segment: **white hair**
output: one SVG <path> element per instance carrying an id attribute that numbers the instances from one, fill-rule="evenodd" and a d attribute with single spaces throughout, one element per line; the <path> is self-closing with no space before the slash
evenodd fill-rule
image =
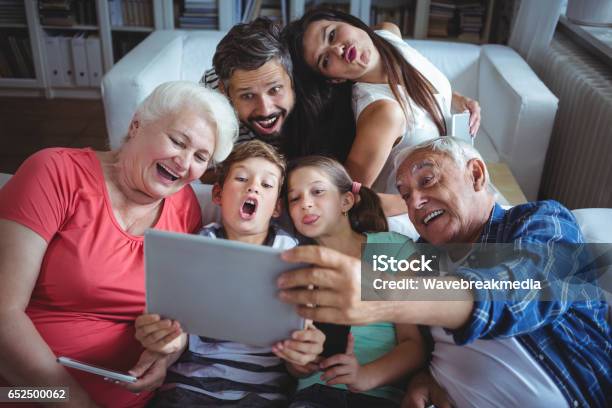
<path id="1" fill-rule="evenodd" d="M 433 139 L 402 149 L 396 156 L 394 160 L 394 168 L 398 169 L 400 165 L 414 153 L 418 151 L 429 151 L 442 153 L 449 157 L 459 169 L 464 169 L 469 161 L 473 159 L 478 159 L 484 163 L 482 156 L 473 146 L 457 138 L 446 136 Z M 488 170 L 485 165 L 485 178 L 486 186 L 488 191 L 494 193 L 495 191 L 492 187 L 490 182 Z"/>
<path id="2" fill-rule="evenodd" d="M 217 91 L 209 89 L 195 82 L 187 81 L 170 81 L 157 86 L 139 105 L 136 110 L 136 114 L 141 122 L 148 123 L 170 114 L 174 114 L 185 108 L 191 109 L 204 114 L 214 123 L 216 130 L 214 152 L 211 159 L 217 163 L 222 161 L 229 155 L 238 136 L 239 126 L 235 111 L 225 96 Z"/>

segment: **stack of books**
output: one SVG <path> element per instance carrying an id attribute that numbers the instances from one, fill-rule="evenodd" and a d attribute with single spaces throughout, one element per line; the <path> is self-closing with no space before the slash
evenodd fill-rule
<path id="1" fill-rule="evenodd" d="M 457 7 L 454 0 L 433 0 L 431 3 L 429 18 L 428 31 L 428 37 L 447 37 L 450 35 L 454 35 L 454 27 L 453 20 L 455 20 L 455 15 Z"/>
<path id="2" fill-rule="evenodd" d="M 476 42 L 480 41 L 483 26 L 484 8 L 483 4 L 477 0 L 464 0 L 457 6 L 459 17 L 459 33 L 458 38 L 464 41 Z"/>
<path id="3" fill-rule="evenodd" d="M 0 24 L 9 24 L 26 25 L 26 17 L 24 5 L 23 1 L 15 0 L 0 0 Z"/>
<path id="4" fill-rule="evenodd" d="M 235 21 L 250 22 L 259 17 L 265 17 L 281 25 L 285 25 L 287 20 L 287 0 L 242 0 L 239 5 L 237 11 L 238 15 Z"/>
<path id="5" fill-rule="evenodd" d="M 218 19 L 217 0 L 185 0 L 185 4 L 183 13 L 179 18 L 179 28 L 189 28 L 214 30 L 218 29 Z"/>
<path id="6" fill-rule="evenodd" d="M 149 0 L 108 0 L 110 20 L 113 27 L 130 26 L 149 27 L 153 27 L 154 23 L 153 12 L 153 3 Z"/>
<path id="7" fill-rule="evenodd" d="M 412 35 L 414 28 L 414 8 L 408 5 L 396 6 L 391 6 L 389 7 L 372 5 L 370 12 L 370 21 L 372 25 L 379 24 L 383 22 L 390 22 L 396 24 L 400 29 L 403 36 L 407 36 Z"/>
<path id="8" fill-rule="evenodd" d="M 72 26 L 77 24 L 76 18 L 76 14 L 73 9 L 73 5 L 74 1 L 70 0 L 39 0 L 39 10 L 40 22 L 42 25 L 59 26 Z"/>

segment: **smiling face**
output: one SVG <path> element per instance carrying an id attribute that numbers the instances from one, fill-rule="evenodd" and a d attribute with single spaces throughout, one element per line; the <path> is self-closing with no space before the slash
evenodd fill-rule
<path id="1" fill-rule="evenodd" d="M 237 113 L 238 119 L 260 136 L 278 136 L 286 118 L 293 108 L 295 100 L 291 79 L 282 65 L 276 60 L 271 60 L 255 70 L 246 70 L 238 69 L 233 72 L 230 78 L 227 93 Z"/>
<path id="2" fill-rule="evenodd" d="M 398 189 L 407 206 L 409 218 L 422 238 L 435 245 L 450 243 L 465 243 L 474 242 L 478 237 L 483 226 L 482 201 L 489 199 L 482 182 L 484 175 L 481 161 L 474 159 L 469 161 L 466 168 L 460 169 L 450 157 L 444 154 L 428 151 L 417 151 L 409 156 L 398 169 L 397 176 Z"/>
<path id="3" fill-rule="evenodd" d="M 354 200 L 353 194 L 349 192 L 341 194 L 338 189 L 323 172 L 313 167 L 302 167 L 290 173 L 288 180 L 288 191 L 289 213 L 296 228 L 302 235 L 316 240 L 326 236 L 333 236 L 342 226 L 342 219 L 348 224 L 348 219 L 344 214 L 353 206 Z"/>
<path id="4" fill-rule="evenodd" d="M 206 115 L 184 107 L 176 113 L 166 115 L 156 120 L 144 124 L 135 116 L 130 126 L 128 140 L 122 149 L 125 156 L 122 168 L 122 179 L 127 187 L 147 197 L 157 200 L 168 196 L 178 191 L 187 184 L 201 177 L 208 165 L 215 149 L 215 142 L 216 126 Z"/>
<path id="5" fill-rule="evenodd" d="M 256 157 L 237 162 L 231 166 L 222 187 L 217 183 L 213 189 L 213 201 L 221 207 L 221 214 L 223 225 L 230 239 L 250 242 L 254 240 L 263 242 L 267 234 L 271 218 L 280 215 L 280 203 L 278 199 L 281 182 L 281 171 L 277 165 L 263 158 Z"/>
<path id="6" fill-rule="evenodd" d="M 366 32 L 354 26 L 340 21 L 318 20 L 310 24 L 304 33 L 303 44 L 305 61 L 315 71 L 330 79 L 344 79 L 357 81 L 365 75 L 374 71 L 379 63 L 380 56 L 371 39 Z"/>

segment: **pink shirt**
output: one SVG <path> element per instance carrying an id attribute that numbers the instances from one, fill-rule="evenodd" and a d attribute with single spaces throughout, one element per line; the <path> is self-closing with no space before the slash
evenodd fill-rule
<path id="1" fill-rule="evenodd" d="M 89 149 L 52 148 L 37 152 L 26 161 L 0 192 L 0 218 L 15 221 L 33 230 L 48 242 L 48 247 L 26 312 L 43 338 L 57 356 L 62 355 L 117 370 L 126 371 L 135 364 L 142 351 L 140 344 L 134 338 L 134 321 L 145 309 L 143 237 L 130 235 L 121 228 L 114 217 L 101 166 L 94 152 Z M 155 229 L 179 232 L 195 232 L 201 227 L 201 213 L 195 194 L 189 186 L 164 200 L 162 212 Z M 143 406 L 151 396 L 147 393 L 133 394 L 96 376 L 72 370 L 72 374 L 83 386 L 97 403 L 104 406 Z"/>

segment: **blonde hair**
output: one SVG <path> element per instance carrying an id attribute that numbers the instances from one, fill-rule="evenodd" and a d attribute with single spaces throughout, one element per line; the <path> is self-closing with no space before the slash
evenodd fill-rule
<path id="1" fill-rule="evenodd" d="M 195 82 L 187 81 L 170 81 L 157 86 L 137 107 L 136 112 L 141 122 L 146 123 L 157 120 L 164 116 L 176 113 L 182 109 L 191 109 L 204 114 L 214 123 L 216 131 L 215 138 L 215 148 L 212 158 L 213 162 L 221 162 L 229 155 L 238 136 L 239 126 L 234 110 L 226 97 L 217 91 L 209 89 Z"/>

